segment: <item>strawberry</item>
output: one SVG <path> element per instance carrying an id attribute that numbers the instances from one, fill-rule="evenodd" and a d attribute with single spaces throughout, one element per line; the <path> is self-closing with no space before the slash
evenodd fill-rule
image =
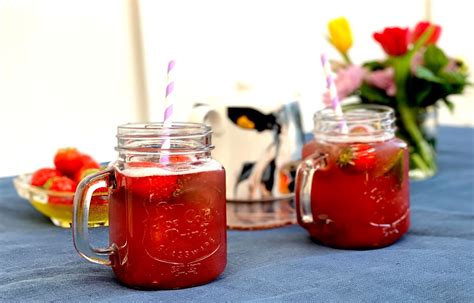
<path id="1" fill-rule="evenodd" d="M 87 176 L 94 174 L 100 171 L 100 169 L 94 168 L 84 168 L 80 170 L 81 174 L 79 175 L 80 179 L 76 180 L 77 184 L 83 179 Z M 103 194 L 104 193 L 108 193 L 108 188 L 106 187 L 101 187 L 103 188 L 98 188 L 94 193 L 94 194 L 99 193 Z"/>
<path id="2" fill-rule="evenodd" d="M 348 168 L 352 169 L 356 171 L 365 171 L 370 169 L 374 167 L 376 160 L 375 153 L 375 149 L 368 144 L 362 143 L 356 143 L 348 146 L 342 149 L 336 161 L 339 167 L 344 168 Z"/>
<path id="3" fill-rule="evenodd" d="M 360 125 L 356 126 L 354 126 L 350 128 L 350 133 L 353 134 L 361 134 L 368 133 L 369 131 L 369 129 L 367 127 Z"/>
<path id="4" fill-rule="evenodd" d="M 144 161 L 128 162 L 126 165 L 127 168 L 146 168 L 159 167 L 163 167 L 170 163 L 182 163 L 191 161 L 191 157 L 184 155 L 164 155 L 160 160 L 164 162 L 148 162 Z"/>
<path id="5" fill-rule="evenodd" d="M 77 183 L 78 183 L 87 176 L 95 173 L 100 171 L 100 169 L 96 168 L 92 168 L 82 167 L 75 175 L 74 181 Z"/>
<path id="6" fill-rule="evenodd" d="M 381 168 L 376 175 L 376 177 L 384 176 L 385 177 L 389 177 L 395 178 L 397 187 L 400 188 L 403 182 L 404 174 L 404 151 L 399 149 L 399 152 L 393 157 L 381 165 Z"/>
<path id="7" fill-rule="evenodd" d="M 44 185 L 50 178 L 55 177 L 61 176 L 61 174 L 57 169 L 51 168 L 42 168 L 37 170 L 32 174 L 31 181 L 31 185 L 40 187 Z"/>
<path id="8" fill-rule="evenodd" d="M 170 155 L 169 158 L 169 162 L 174 163 L 179 163 L 191 161 L 191 158 L 189 156 L 181 155 Z"/>
<path id="9" fill-rule="evenodd" d="M 96 173 L 100 171 L 100 169 L 96 168 L 88 168 L 84 167 L 76 174 L 76 178 L 74 179 L 77 184 L 79 184 L 81 180 L 88 176 Z M 106 193 L 108 192 L 108 188 L 103 187 L 96 190 L 95 193 Z"/>
<path id="10" fill-rule="evenodd" d="M 152 199 L 156 201 L 165 201 L 171 197 L 179 188 L 178 180 L 178 176 L 171 173 L 166 173 L 166 170 L 161 163 L 151 162 L 129 162 L 126 167 L 133 170 L 139 170 L 142 168 L 163 168 L 163 174 L 157 175 L 148 175 L 137 177 L 132 177 L 127 179 L 127 185 L 132 194 L 141 197 L 141 199 Z M 174 162 L 180 160 L 174 156 L 168 160 Z"/>
<path id="11" fill-rule="evenodd" d="M 81 154 L 81 157 L 82 165 L 81 169 L 88 168 L 93 168 L 98 169 L 100 168 L 100 164 L 94 159 L 90 156 L 86 154 Z"/>
<path id="12" fill-rule="evenodd" d="M 48 180 L 45 184 L 44 187 L 49 190 L 53 191 L 64 192 L 75 192 L 76 188 L 76 183 L 71 179 L 65 176 L 60 176 L 58 177 L 53 177 Z"/>
<path id="13" fill-rule="evenodd" d="M 128 178 L 126 182 L 127 182 L 128 190 L 130 197 L 134 197 L 142 200 L 156 202 L 166 201 L 169 200 L 179 187 L 176 175 L 168 175 L 166 176 L 154 176 L 136 177 Z"/>
<path id="14" fill-rule="evenodd" d="M 126 163 L 126 168 L 146 168 L 159 167 L 161 166 L 157 163 L 153 162 L 137 161 L 138 162 L 130 162 Z"/>
<path id="15" fill-rule="evenodd" d="M 71 193 L 75 191 L 76 187 L 76 183 L 69 178 L 65 176 L 55 177 L 51 178 L 46 182 L 44 187 L 49 190 L 54 191 L 60 192 Z M 55 204 L 73 204 L 73 198 L 69 196 L 53 195 L 48 196 L 48 203 Z"/>
<path id="16" fill-rule="evenodd" d="M 81 153 L 75 148 L 62 148 L 57 151 L 54 158 L 54 163 L 57 169 L 62 173 L 67 176 L 73 177 L 79 170 L 83 165 L 83 161 L 81 157 Z"/>
<path id="17" fill-rule="evenodd" d="M 90 156 L 86 154 L 82 154 L 81 157 L 82 165 L 80 169 L 74 174 L 74 180 L 78 183 L 87 175 L 93 173 L 91 172 L 87 173 L 89 174 L 84 175 L 85 170 L 93 169 L 97 170 L 94 172 L 97 172 L 100 168 L 100 164 L 96 161 Z"/>

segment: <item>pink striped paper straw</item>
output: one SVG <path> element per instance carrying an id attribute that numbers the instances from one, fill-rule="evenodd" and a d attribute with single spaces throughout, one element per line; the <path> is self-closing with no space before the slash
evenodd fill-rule
<path id="1" fill-rule="evenodd" d="M 331 101 L 331 105 L 337 117 L 343 117 L 343 114 L 340 100 L 338 96 L 336 85 L 332 73 L 329 61 L 327 60 L 327 56 L 323 53 L 321 56 L 321 61 L 325 76 L 326 80 L 326 85 L 329 95 Z M 347 126 L 343 118 L 339 126 L 344 134 L 348 132 Z"/>
<path id="2" fill-rule="evenodd" d="M 163 126 L 166 127 L 171 127 L 173 118 L 173 96 L 172 96 L 174 89 L 174 74 L 173 70 L 175 65 L 175 61 L 171 60 L 168 64 L 167 75 L 167 82 L 165 100 L 165 104 L 164 119 Z"/>
<path id="3" fill-rule="evenodd" d="M 165 105 L 163 125 L 164 128 L 169 128 L 172 126 L 173 114 L 173 104 L 174 78 L 174 74 L 173 70 L 175 65 L 175 61 L 171 60 L 168 64 L 167 73 L 167 82 L 165 98 Z M 171 141 L 169 137 L 162 143 L 162 150 L 166 150 L 170 149 L 171 145 Z M 168 162 L 168 156 L 166 152 L 162 152 L 162 157 L 160 158 L 160 162 Z"/>

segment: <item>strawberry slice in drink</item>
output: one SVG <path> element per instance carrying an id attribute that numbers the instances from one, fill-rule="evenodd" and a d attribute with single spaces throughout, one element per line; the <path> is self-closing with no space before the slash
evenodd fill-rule
<path id="1" fill-rule="evenodd" d="M 376 157 L 375 148 L 369 144 L 363 143 L 354 143 L 342 148 L 336 161 L 337 165 L 343 169 L 345 169 L 356 172 L 362 172 L 367 171 L 375 167 L 376 161 Z"/>
<path id="2" fill-rule="evenodd" d="M 397 186 L 400 187 L 404 177 L 404 150 L 400 149 L 395 153 L 388 154 L 386 157 L 381 159 L 381 164 L 377 168 L 373 175 L 377 178 L 381 177 L 386 178 L 394 178 Z"/>
<path id="3" fill-rule="evenodd" d="M 178 174 L 174 172 L 173 165 L 190 161 L 189 156 L 175 155 L 167 155 L 168 162 L 159 163 L 155 162 L 133 162 L 127 163 L 126 167 L 129 171 L 125 173 L 127 176 L 127 186 L 132 193 L 131 194 L 146 200 L 161 201 L 167 201 L 172 195 L 176 195 L 180 192 L 181 184 L 178 180 Z"/>
<path id="4" fill-rule="evenodd" d="M 126 185 L 133 196 L 137 196 L 143 199 L 157 199 L 161 200 L 172 195 L 176 188 L 176 183 L 177 177 L 167 170 L 163 164 L 154 162 L 131 162 L 126 164 L 127 170 L 125 173 L 126 177 Z"/>

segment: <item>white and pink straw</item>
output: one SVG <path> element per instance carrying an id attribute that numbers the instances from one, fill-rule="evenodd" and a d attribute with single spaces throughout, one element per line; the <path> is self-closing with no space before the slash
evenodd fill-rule
<path id="1" fill-rule="evenodd" d="M 337 92 L 337 88 L 335 82 L 329 62 L 327 58 L 326 54 L 322 53 L 321 56 L 321 61 L 325 76 L 326 80 L 326 87 L 328 91 L 331 102 L 331 105 L 337 117 L 343 118 L 343 113 L 340 100 Z M 347 133 L 348 131 L 347 125 L 343 119 L 340 124 L 342 134 L 343 133 Z"/>
<path id="2" fill-rule="evenodd" d="M 163 125 L 165 127 L 171 127 L 173 118 L 173 94 L 172 96 L 174 89 L 174 70 L 175 62 L 176 61 L 172 60 L 168 63 L 167 76 L 167 82 L 165 100 L 164 120 Z"/>
<path id="3" fill-rule="evenodd" d="M 171 60 L 168 64 L 167 73 L 167 82 L 165 98 L 165 106 L 163 124 L 163 128 L 168 128 L 172 127 L 173 115 L 173 107 L 174 101 L 173 103 L 174 79 L 174 71 L 175 61 Z M 170 149 L 171 145 L 171 141 L 168 136 L 162 144 L 162 150 L 166 150 Z M 169 158 L 168 157 L 167 152 L 162 152 L 162 156 L 159 162 L 168 162 Z"/>

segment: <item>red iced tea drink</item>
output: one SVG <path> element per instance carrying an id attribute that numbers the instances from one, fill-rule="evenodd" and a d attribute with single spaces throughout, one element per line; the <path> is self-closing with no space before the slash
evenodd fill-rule
<path id="1" fill-rule="evenodd" d="M 171 126 L 166 126 L 162 123 L 133 123 L 121 125 L 117 128 L 117 146 L 118 158 L 105 169 L 89 176 L 80 182 L 74 196 L 73 241 L 76 249 L 80 255 L 91 262 L 112 267 L 118 279 L 126 285 L 135 288 L 158 289 L 174 289 L 194 286 L 212 281 L 222 273 L 226 265 L 226 199 L 225 172 L 223 167 L 211 157 L 212 145 L 212 129 L 204 124 L 173 122 Z M 93 192 L 104 187 L 108 188 L 109 206 L 109 248 L 93 248 L 89 242 L 87 225 Z"/>
<path id="2" fill-rule="evenodd" d="M 115 247 L 115 251 L 111 258 L 113 269 L 119 280 L 132 287 L 170 289 L 187 287 L 206 283 L 218 277 L 223 271 L 226 265 L 226 229 L 225 172 L 217 162 L 212 160 L 194 167 L 188 165 L 166 169 L 158 167 L 156 163 L 145 164 L 141 163 L 137 167 L 131 163 L 130 168 L 116 171 L 116 187 L 111 194 L 109 209 L 110 217 L 110 241 Z"/>
<path id="3" fill-rule="evenodd" d="M 335 132 L 328 131 L 328 121 L 332 122 L 331 118 L 319 117 L 324 122 L 316 124 L 314 140 L 304 146 L 302 156 L 306 160 L 299 170 L 296 193 L 299 224 L 308 230 L 312 238 L 323 244 L 338 248 L 363 249 L 383 247 L 395 243 L 409 228 L 409 203 L 408 152 L 406 143 L 393 136 L 393 118 L 390 110 L 385 114 L 382 110 L 372 114 L 365 111 L 346 114 L 348 133 Z M 336 128 L 340 121 L 330 125 Z"/>

